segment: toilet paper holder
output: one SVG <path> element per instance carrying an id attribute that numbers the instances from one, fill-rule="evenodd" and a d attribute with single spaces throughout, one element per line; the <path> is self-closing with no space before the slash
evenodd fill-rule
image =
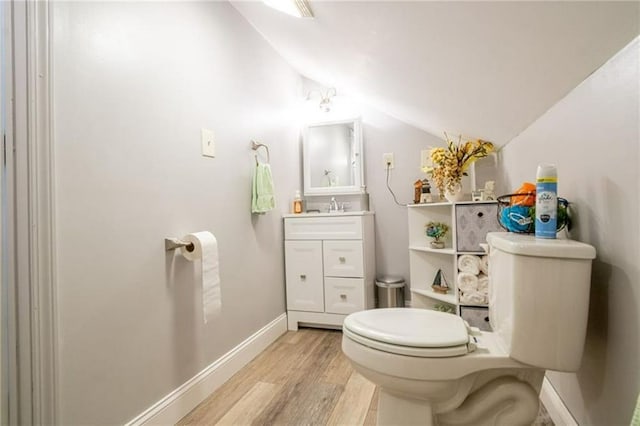
<path id="1" fill-rule="evenodd" d="M 192 252 L 195 248 L 194 244 L 188 241 L 183 241 L 177 238 L 165 238 L 165 250 L 168 251 L 177 249 L 183 247 L 185 247 L 187 251 Z"/>

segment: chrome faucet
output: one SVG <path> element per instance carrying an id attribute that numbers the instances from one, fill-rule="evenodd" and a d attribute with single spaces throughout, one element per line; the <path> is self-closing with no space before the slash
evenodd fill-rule
<path id="1" fill-rule="evenodd" d="M 339 207 L 335 197 L 332 197 L 329 206 L 329 210 L 328 210 L 330 213 L 339 211 Z"/>

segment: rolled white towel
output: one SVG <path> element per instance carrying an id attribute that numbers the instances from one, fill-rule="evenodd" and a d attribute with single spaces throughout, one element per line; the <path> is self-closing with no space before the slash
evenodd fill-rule
<path id="1" fill-rule="evenodd" d="M 485 300 L 485 296 L 476 291 L 476 292 L 473 291 L 462 294 L 460 297 L 460 302 L 464 304 L 481 305 L 486 303 Z"/>
<path id="2" fill-rule="evenodd" d="M 481 273 L 478 277 L 478 282 L 477 287 L 478 291 L 482 293 L 483 294 L 488 295 L 489 287 L 489 279 L 486 275 L 482 274 Z"/>
<path id="3" fill-rule="evenodd" d="M 460 272 L 470 273 L 474 275 L 478 275 L 480 271 L 480 257 L 473 255 L 461 255 L 458 259 L 458 268 Z"/>
<path id="4" fill-rule="evenodd" d="M 487 255 L 481 256 L 479 268 L 482 273 L 486 275 L 490 274 L 489 273 L 489 262 L 488 264 L 489 259 Z"/>
<path id="5" fill-rule="evenodd" d="M 462 272 L 458 274 L 457 281 L 459 290 L 465 293 L 469 292 L 473 292 L 477 291 L 478 287 L 478 277 L 470 273 Z"/>

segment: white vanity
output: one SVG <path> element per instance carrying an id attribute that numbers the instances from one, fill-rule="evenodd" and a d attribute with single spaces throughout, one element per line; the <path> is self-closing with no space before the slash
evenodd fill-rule
<path id="1" fill-rule="evenodd" d="M 288 325 L 289 330 L 297 330 L 299 324 L 330 328 L 340 328 L 345 317 L 353 312 L 374 308 L 375 255 L 374 236 L 374 216 L 372 212 L 345 212 L 343 213 L 320 213 L 284 215 L 286 290 Z"/>

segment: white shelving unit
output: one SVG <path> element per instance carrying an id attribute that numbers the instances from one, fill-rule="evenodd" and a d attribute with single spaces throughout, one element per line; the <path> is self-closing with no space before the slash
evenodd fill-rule
<path id="1" fill-rule="evenodd" d="M 432 309 L 443 303 L 450 305 L 455 313 L 461 314 L 461 308 L 468 305 L 461 305 L 458 298 L 457 281 L 458 270 L 457 265 L 458 255 L 469 254 L 481 255 L 485 252 L 477 245 L 471 250 L 467 247 L 459 247 L 466 236 L 460 232 L 473 232 L 475 237 L 483 242 L 488 231 L 500 230 L 496 217 L 497 205 L 495 201 L 475 202 L 465 201 L 454 203 L 445 202 L 409 205 L 408 212 L 409 241 L 410 277 L 413 307 Z M 430 247 L 431 238 L 427 237 L 425 231 L 425 225 L 431 221 L 446 223 L 450 229 L 445 241 L 445 249 L 434 249 Z M 438 270 L 442 271 L 451 290 L 446 294 L 436 293 L 431 287 Z M 459 227 L 458 221 L 464 222 L 464 231 Z M 473 305 L 477 307 L 487 305 Z"/>

